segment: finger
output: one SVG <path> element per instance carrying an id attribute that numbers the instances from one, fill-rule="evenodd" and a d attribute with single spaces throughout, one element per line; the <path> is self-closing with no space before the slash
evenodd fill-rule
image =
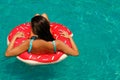
<path id="1" fill-rule="evenodd" d="M 64 33 L 60 33 L 60 35 L 65 36 L 65 34 Z"/>
<path id="2" fill-rule="evenodd" d="M 59 30 L 59 32 L 65 34 L 67 32 L 63 30 Z"/>
<path id="3" fill-rule="evenodd" d="M 60 34 L 65 34 L 62 32 L 60 32 Z"/>
<path id="4" fill-rule="evenodd" d="M 19 32 L 20 35 L 24 35 L 24 33 L 23 32 Z"/>
<path id="5" fill-rule="evenodd" d="M 65 35 L 61 35 L 59 36 L 65 37 Z"/>

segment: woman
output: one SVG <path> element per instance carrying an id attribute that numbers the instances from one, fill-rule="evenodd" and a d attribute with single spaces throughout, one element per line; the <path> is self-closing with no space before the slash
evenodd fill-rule
<path id="1" fill-rule="evenodd" d="M 31 21 L 31 28 L 32 26 L 31 35 L 31 39 L 29 39 L 24 42 L 20 45 L 14 48 L 13 46 L 16 39 L 19 38 L 24 37 L 24 33 L 20 32 L 16 33 L 16 34 L 13 38 L 8 46 L 8 47 L 5 54 L 7 57 L 12 56 L 16 56 L 28 50 L 28 52 L 35 53 L 39 52 L 43 53 L 50 52 L 48 53 L 53 53 L 57 51 L 62 51 L 67 54 L 69 55 L 76 56 L 78 55 L 78 50 L 71 36 L 70 35 L 69 36 L 67 32 L 63 31 L 61 31 L 61 36 L 63 36 L 70 39 L 71 45 L 72 43 L 72 48 L 71 48 L 63 43 L 63 42 L 59 40 L 55 40 L 52 35 L 50 29 L 50 24 L 46 14 L 41 15 L 43 16 L 37 14 L 37 15 L 32 18 Z M 31 43 L 32 45 L 32 46 L 30 45 Z"/>

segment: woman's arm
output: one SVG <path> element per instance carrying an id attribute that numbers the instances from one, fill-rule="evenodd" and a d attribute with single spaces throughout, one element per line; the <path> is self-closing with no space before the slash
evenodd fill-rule
<path id="1" fill-rule="evenodd" d="M 21 45 L 14 48 L 14 43 L 17 38 L 25 37 L 23 36 L 25 35 L 21 32 L 20 32 L 16 33 L 16 34 L 13 38 L 8 46 L 8 47 L 5 53 L 5 56 L 9 57 L 10 56 L 14 56 L 18 55 L 23 52 L 27 50 L 29 45 L 29 41 L 27 40 L 21 44 Z"/>
<path id="2" fill-rule="evenodd" d="M 78 56 L 79 54 L 79 52 L 76 45 L 74 41 L 70 35 L 68 35 L 68 33 L 64 31 L 62 31 L 61 34 L 63 36 L 70 39 L 70 40 L 72 47 L 71 49 L 69 46 L 65 45 L 66 44 L 61 41 L 57 40 L 56 42 L 57 50 L 60 50 L 67 54 L 74 56 Z"/>
<path id="3" fill-rule="evenodd" d="M 46 13 L 43 13 L 42 16 L 44 17 L 49 21 L 48 17 Z"/>

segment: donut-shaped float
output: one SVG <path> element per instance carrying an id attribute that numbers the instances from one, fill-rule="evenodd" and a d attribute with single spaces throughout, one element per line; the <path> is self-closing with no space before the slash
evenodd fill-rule
<path id="1" fill-rule="evenodd" d="M 67 55 L 60 51 L 58 51 L 55 53 L 50 53 L 40 54 L 40 52 L 36 54 L 29 53 L 26 51 L 17 56 L 17 60 L 18 59 L 23 62 L 31 65 L 36 65 L 49 64 L 56 63 L 61 61 L 67 57 Z M 10 41 L 11 42 L 12 39 L 14 35 L 18 32 L 23 32 L 25 36 L 25 38 L 20 38 L 16 39 L 15 44 L 14 42 L 14 47 L 18 46 L 19 45 L 26 40 L 30 38 L 30 35 L 31 27 L 30 23 L 26 23 L 19 25 L 12 30 L 8 36 L 7 41 L 8 45 Z M 72 37 L 72 33 L 69 29 L 62 25 L 57 23 L 50 23 L 50 27 L 51 31 L 52 34 L 55 39 L 63 41 L 65 44 L 71 47 L 71 45 L 70 40 L 60 35 L 60 31 L 63 30 L 68 32 L 68 35 L 69 33 Z"/>

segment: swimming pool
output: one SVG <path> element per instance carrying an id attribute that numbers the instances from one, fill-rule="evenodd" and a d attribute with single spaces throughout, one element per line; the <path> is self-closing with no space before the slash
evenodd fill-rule
<path id="1" fill-rule="evenodd" d="M 0 35 L 1 33 L 0 40 L 0 44 L 1 48 L 0 49 L 0 80 L 120 80 L 120 15 L 120 5 L 119 7 L 120 1 L 118 0 L 111 0 L 113 1 L 105 0 L 57 0 L 55 3 L 55 0 L 16 0 L 18 1 L 10 0 L 1 0 L 0 3 Z M 29 22 L 32 16 L 37 13 L 45 13 L 43 12 L 47 13 L 51 22 L 57 22 L 63 24 L 69 28 L 74 34 L 74 39 L 79 49 L 80 53 L 81 54 L 77 57 L 73 57 L 71 56 L 59 63 L 50 65 L 38 66 L 30 66 L 19 61 L 14 57 L 8 58 L 7 59 L 4 55 L 7 45 L 6 40 L 7 36 L 12 29 L 16 26 L 22 23 Z"/>

